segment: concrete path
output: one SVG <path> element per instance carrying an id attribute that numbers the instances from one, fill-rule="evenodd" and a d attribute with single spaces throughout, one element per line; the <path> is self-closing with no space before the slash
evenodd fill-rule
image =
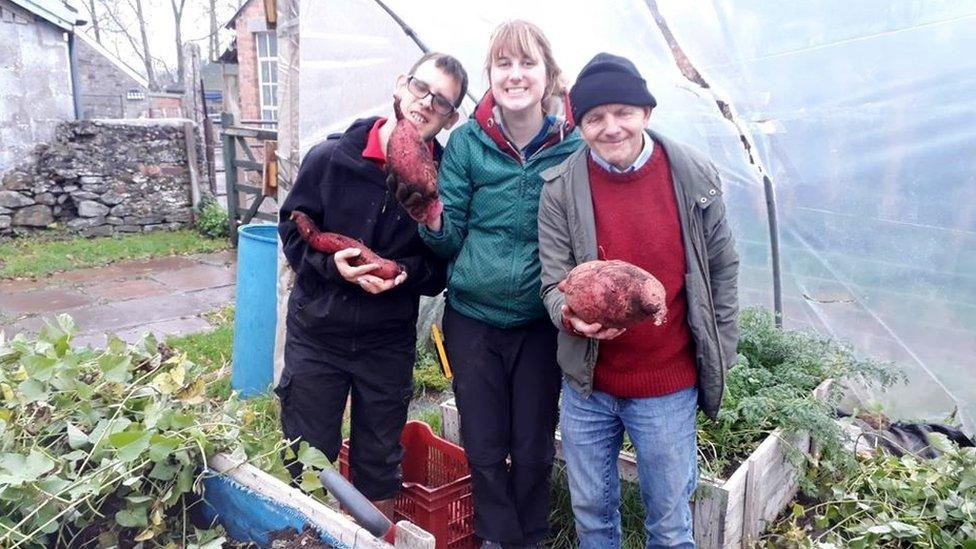
<path id="1" fill-rule="evenodd" d="M 34 333 L 44 325 L 44 319 L 52 319 L 62 312 L 72 316 L 79 329 L 75 342 L 79 344 L 105 345 L 105 333 L 114 333 L 128 342 L 135 342 L 150 330 L 160 337 L 205 331 L 213 327 L 202 314 L 233 303 L 235 298 L 236 251 L 229 251 L 124 262 L 102 267 L 70 271 L 34 280 L 0 280 L 0 328 L 9 339 L 19 332 Z"/>

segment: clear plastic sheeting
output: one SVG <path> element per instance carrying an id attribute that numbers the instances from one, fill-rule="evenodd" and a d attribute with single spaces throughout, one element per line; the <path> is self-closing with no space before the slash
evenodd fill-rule
<path id="1" fill-rule="evenodd" d="M 861 351 L 897 362 L 909 374 L 911 385 L 893 392 L 887 401 L 900 415 L 942 419 L 957 405 L 971 429 L 976 407 L 976 193 L 976 2 L 834 1 L 788 4 L 738 0 L 713 3 L 705 14 L 684 2 L 669 2 L 660 6 L 679 42 L 708 81 L 723 92 L 746 122 L 778 191 L 786 322 L 796 325 L 809 325 L 852 343 Z M 747 300 L 760 300 L 766 296 L 766 242 L 740 242 L 744 257 L 743 285 Z"/>
<path id="2" fill-rule="evenodd" d="M 976 354 L 976 66 L 976 2 L 841 1 L 778 4 L 748 0 L 701 2 L 657 1 L 660 11 L 676 42 L 708 87 L 685 78 L 648 5 L 641 1 L 481 2 L 388 0 L 388 4 L 429 48 L 457 55 L 471 74 L 471 92 L 478 98 L 487 89 L 484 58 L 491 29 L 504 20 L 524 17 L 545 30 L 569 82 L 594 54 L 603 50 L 629 57 L 640 67 L 659 103 L 651 119 L 654 127 L 707 153 L 719 167 L 742 258 L 740 286 L 744 304 L 773 305 L 769 234 L 760 168 L 750 162 L 744 142 L 775 185 L 779 204 L 785 321 L 788 326 L 813 328 L 850 342 L 863 353 L 895 361 L 909 372 L 910 386 L 895 391 L 887 402 L 898 416 L 942 419 L 957 405 L 966 420 L 976 416 L 976 383 L 971 382 Z M 374 0 L 302 1 L 301 30 L 300 138 L 302 151 L 358 117 L 389 114 L 394 81 L 422 52 Z M 729 121 L 715 100 L 727 102 Z"/>

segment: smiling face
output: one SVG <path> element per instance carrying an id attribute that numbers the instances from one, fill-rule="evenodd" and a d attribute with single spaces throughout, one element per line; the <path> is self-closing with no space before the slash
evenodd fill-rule
<path id="1" fill-rule="evenodd" d="M 417 67 L 412 76 L 414 81 L 412 86 L 408 75 L 399 76 L 394 94 L 400 98 L 400 108 L 404 116 L 416 125 L 421 136 L 426 140 L 433 138 L 442 129 L 450 128 L 459 118 L 457 111 L 445 115 L 436 111 L 433 104 L 435 95 L 454 105 L 461 94 L 461 85 L 454 77 L 437 67 L 434 60 L 428 60 Z M 418 90 L 426 87 L 429 92 L 423 97 L 418 98 L 413 90 Z"/>
<path id="2" fill-rule="evenodd" d="M 610 164 L 620 169 L 625 169 L 633 164 L 643 147 L 643 129 L 647 126 L 652 108 L 621 104 L 603 104 L 586 111 L 580 123 L 580 128 L 583 139 L 598 156 Z"/>
<path id="3" fill-rule="evenodd" d="M 547 87 L 546 67 L 537 46 L 529 51 L 516 53 L 504 48 L 492 60 L 489 72 L 492 94 L 496 103 L 505 111 L 513 113 L 521 113 L 533 109 L 540 109 Z"/>

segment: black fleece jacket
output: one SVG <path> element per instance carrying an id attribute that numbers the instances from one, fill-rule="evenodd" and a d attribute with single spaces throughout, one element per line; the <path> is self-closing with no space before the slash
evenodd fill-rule
<path id="1" fill-rule="evenodd" d="M 289 330 L 301 329 L 312 335 L 334 335 L 359 338 L 363 343 L 414 339 L 420 295 L 436 296 L 446 285 L 447 263 L 433 254 L 422 241 L 417 230 L 417 223 L 410 218 L 387 189 L 385 172 L 371 160 L 362 157 L 369 131 L 376 121 L 376 117 L 358 120 L 338 138 L 331 138 L 313 147 L 304 158 L 294 185 L 280 210 L 279 233 L 286 258 L 298 277 L 289 299 L 288 312 Z M 405 266 L 408 278 L 400 286 L 377 295 L 370 294 L 341 277 L 331 255 L 312 250 L 300 236 L 290 216 L 295 209 L 308 214 L 321 230 L 339 233 L 360 241 L 381 256 Z"/>

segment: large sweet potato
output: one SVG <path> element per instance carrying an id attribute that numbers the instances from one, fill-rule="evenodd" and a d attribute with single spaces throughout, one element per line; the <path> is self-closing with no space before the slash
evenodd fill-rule
<path id="1" fill-rule="evenodd" d="M 605 328 L 627 328 L 652 316 L 656 325 L 663 323 L 667 313 L 665 287 L 648 272 L 632 264 L 618 260 L 597 260 L 581 264 L 574 268 L 558 286 L 565 295 L 567 305 L 577 317 L 588 323 L 599 323 Z"/>
<path id="2" fill-rule="evenodd" d="M 388 143 L 387 156 L 387 168 L 402 188 L 397 194 L 397 198 L 407 209 L 411 216 L 418 222 L 428 224 L 440 216 L 443 209 L 443 205 L 438 195 L 437 178 L 437 167 L 430 149 L 423 139 L 414 123 L 402 115 L 398 98 L 393 101 L 397 123 Z"/>
<path id="3" fill-rule="evenodd" d="M 361 250 L 360 255 L 348 260 L 349 264 L 355 267 L 367 264 L 375 264 L 379 267 L 368 273 L 383 279 L 393 279 L 404 271 L 400 265 L 392 261 L 381 257 L 361 242 L 337 233 L 320 231 L 308 215 L 298 210 L 292 212 L 291 218 L 297 225 L 300 235 L 314 249 L 321 252 L 330 254 L 346 248 L 356 248 Z"/>

